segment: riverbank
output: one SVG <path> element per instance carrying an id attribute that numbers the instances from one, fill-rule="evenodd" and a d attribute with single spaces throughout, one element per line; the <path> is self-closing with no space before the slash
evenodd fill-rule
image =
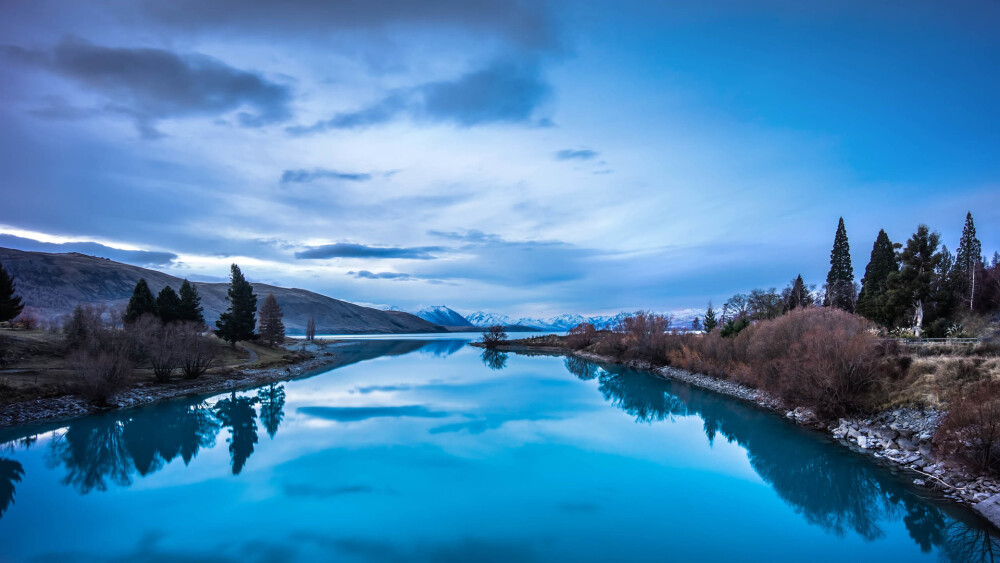
<path id="1" fill-rule="evenodd" d="M 145 382 L 116 394 L 110 402 L 110 406 L 100 407 L 76 395 L 64 395 L 10 403 L 0 406 L 0 428 L 47 422 L 61 422 L 86 415 L 113 410 L 130 408 L 188 395 L 209 394 L 240 390 L 270 383 L 294 379 L 317 369 L 337 363 L 337 355 L 331 351 L 319 354 L 299 355 L 291 363 L 267 367 L 232 369 L 227 369 L 214 373 L 208 373 L 196 379 L 176 379 L 166 383 Z"/>
<path id="2" fill-rule="evenodd" d="M 597 363 L 612 364 L 647 371 L 658 377 L 679 381 L 753 404 L 781 415 L 791 422 L 823 433 L 833 441 L 856 452 L 870 457 L 878 463 L 910 472 L 913 484 L 954 502 L 971 507 L 1000 530 L 1000 480 L 977 473 L 939 454 L 933 443 L 934 434 L 946 413 L 932 408 L 895 408 L 864 417 L 845 417 L 833 422 L 822 421 L 809 409 L 788 404 L 767 392 L 732 381 L 671 367 L 658 367 L 642 361 L 621 361 L 612 357 L 560 346 L 555 342 L 538 342 L 537 346 L 526 344 L 522 343 L 500 345 L 496 350 L 506 352 L 548 353 L 575 357 Z M 479 348 L 482 343 L 472 343 Z"/>

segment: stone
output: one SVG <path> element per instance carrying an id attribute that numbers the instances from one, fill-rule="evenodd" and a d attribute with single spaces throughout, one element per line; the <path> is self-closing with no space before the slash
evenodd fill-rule
<path id="1" fill-rule="evenodd" d="M 918 451 L 918 446 L 911 440 L 905 437 L 901 437 L 896 440 L 896 442 L 900 448 L 909 451 L 914 452 Z"/>
<path id="2" fill-rule="evenodd" d="M 865 436 L 858 436 L 857 439 L 857 445 L 863 449 L 867 449 L 869 446 L 868 442 L 868 438 Z"/>
<path id="3" fill-rule="evenodd" d="M 931 454 L 931 450 L 932 450 L 931 446 L 928 444 L 921 444 L 918 446 L 918 450 L 922 455 L 927 456 Z"/>
<path id="4" fill-rule="evenodd" d="M 972 507 L 981 514 L 995 526 L 1000 526 L 1000 494 L 993 495 L 977 503 Z"/>
<path id="5" fill-rule="evenodd" d="M 925 480 L 917 478 L 913 480 L 913 484 L 919 486 L 925 486 L 926 484 Z"/>
<path id="6" fill-rule="evenodd" d="M 857 438 L 861 436 L 861 435 L 855 428 L 851 427 L 852 428 L 849 428 L 847 432 L 847 436 L 849 439 L 852 438 Z"/>

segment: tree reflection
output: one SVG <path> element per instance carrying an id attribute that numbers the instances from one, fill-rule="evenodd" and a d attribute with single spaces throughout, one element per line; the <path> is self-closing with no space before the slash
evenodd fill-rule
<path id="1" fill-rule="evenodd" d="M 223 427 L 228 427 L 231 435 L 228 440 L 233 474 L 238 475 L 242 470 L 247 460 L 254 450 L 254 446 L 258 441 L 256 418 L 257 413 L 254 407 L 260 400 L 256 397 L 239 397 L 233 392 L 229 398 L 221 400 L 215 404 L 215 413 Z"/>
<path id="2" fill-rule="evenodd" d="M 582 358 L 571 356 L 567 356 L 564 361 L 564 365 L 568 371 L 581 380 L 590 380 L 597 377 L 600 367 L 595 363 Z"/>
<path id="3" fill-rule="evenodd" d="M 24 471 L 22 465 L 18 462 L 14 460 L 5 458 L 0 458 L 0 519 L 10 505 L 14 503 L 15 489 L 15 483 L 19 483 L 22 479 L 24 475 Z"/>
<path id="4" fill-rule="evenodd" d="M 608 402 L 643 422 L 661 421 L 676 416 L 699 416 L 704 422 L 704 431 L 710 442 L 719 434 L 743 447 L 753 468 L 763 480 L 771 485 L 777 494 L 808 522 L 839 536 L 852 531 L 869 541 L 885 535 L 878 523 L 887 519 L 902 520 L 911 538 L 925 553 L 937 545 L 943 555 L 954 561 L 993 561 L 999 552 L 997 539 L 981 528 L 949 518 L 941 509 L 919 498 L 889 474 L 857 455 L 817 440 L 806 431 L 789 425 L 783 420 L 760 410 L 691 386 L 652 377 L 647 374 L 617 367 L 596 371 L 600 391 Z M 567 370 L 584 380 L 594 369 L 566 359 Z"/>
<path id="5" fill-rule="evenodd" d="M 493 370 L 501 370 L 506 367 L 506 365 L 508 358 L 508 353 L 492 349 L 485 349 L 481 355 L 481 359 L 484 365 Z"/>
<path id="6" fill-rule="evenodd" d="M 53 467 L 62 463 L 67 473 L 63 480 L 64 484 L 72 486 L 83 495 L 95 489 L 102 491 L 107 490 L 109 482 L 121 486 L 131 485 L 131 472 L 133 465 L 123 439 L 124 421 L 109 415 L 84 418 L 70 425 L 64 434 L 53 439 L 49 452 L 49 465 Z"/>
<path id="7" fill-rule="evenodd" d="M 257 397 L 260 403 L 260 419 L 267 432 L 269 437 L 273 439 L 283 418 L 283 411 L 285 400 L 285 395 L 284 386 L 273 383 L 258 390 Z"/>

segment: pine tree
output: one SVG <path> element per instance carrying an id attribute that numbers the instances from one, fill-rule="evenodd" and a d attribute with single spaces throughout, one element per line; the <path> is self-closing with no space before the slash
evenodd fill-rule
<path id="1" fill-rule="evenodd" d="M 124 322 L 129 323 L 134 322 L 146 314 L 158 315 L 156 301 L 145 279 L 141 278 L 137 283 L 127 306 L 124 316 Z"/>
<path id="2" fill-rule="evenodd" d="M 165 323 L 169 323 L 180 320 L 180 310 L 181 302 L 176 292 L 168 285 L 163 288 L 159 293 L 156 300 L 157 311 L 161 319 Z"/>
<path id="3" fill-rule="evenodd" d="M 704 317 L 703 325 L 705 334 L 710 333 L 714 330 L 718 323 L 715 312 L 714 312 L 711 301 L 709 301 L 708 308 Z"/>
<path id="4" fill-rule="evenodd" d="M 982 252 L 981 243 L 977 238 L 976 231 L 971 213 L 968 211 L 954 264 L 955 274 L 955 279 L 958 285 L 957 290 L 964 306 L 972 310 L 977 290 L 977 276 L 982 259 Z"/>
<path id="5" fill-rule="evenodd" d="M 880 230 L 872 249 L 870 260 L 866 268 L 857 307 L 857 313 L 865 318 L 884 326 L 890 326 L 895 321 L 888 305 L 887 298 L 888 282 L 889 276 L 900 269 L 895 250 L 897 245 L 893 244 L 884 230 Z"/>
<path id="6" fill-rule="evenodd" d="M 262 305 L 260 310 L 259 333 L 264 340 L 270 347 L 274 347 L 279 343 L 284 341 L 285 333 L 285 329 L 282 321 L 283 313 L 276 299 L 273 294 L 269 292 Z"/>
<path id="7" fill-rule="evenodd" d="M 307 322 L 306 333 L 306 339 L 309 341 L 314 341 L 315 339 L 316 328 L 315 323 L 315 317 L 311 317 Z"/>
<path id="8" fill-rule="evenodd" d="M 784 291 L 785 303 L 786 310 L 793 310 L 797 308 L 807 307 L 813 304 L 811 295 L 800 273 L 791 283 L 789 287 Z"/>
<path id="9" fill-rule="evenodd" d="M 179 320 L 184 321 L 195 322 L 201 325 L 205 324 L 200 296 L 194 286 L 185 279 L 180 288 L 179 295 L 180 299 L 179 316 Z"/>
<path id="10" fill-rule="evenodd" d="M 285 393 L 283 385 L 272 383 L 267 387 L 258 390 L 257 396 L 260 406 L 260 413 L 259 417 L 269 436 L 273 439 L 283 418 L 283 410 L 285 402 Z"/>
<path id="11" fill-rule="evenodd" d="M 913 234 L 899 256 L 900 270 L 891 274 L 888 279 L 888 305 L 894 312 L 894 318 L 900 318 L 908 314 L 917 336 L 921 336 L 927 308 L 933 297 L 938 266 L 943 256 L 937 251 L 939 240 L 939 234 L 930 232 L 926 225 L 919 225 L 916 233 Z"/>
<path id="12" fill-rule="evenodd" d="M 823 306 L 829 306 L 853 312 L 856 302 L 856 296 L 854 286 L 854 277 L 846 228 L 842 216 L 838 224 L 830 260 L 831 268 L 827 276 L 826 293 Z"/>
<path id="13" fill-rule="evenodd" d="M 0 263 L 0 322 L 4 322 L 12 320 L 18 316 L 23 309 L 24 305 L 22 298 L 16 295 L 16 287 L 13 278 Z"/>
<path id="14" fill-rule="evenodd" d="M 226 311 L 220 315 L 220 319 L 216 321 L 217 331 L 219 337 L 229 342 L 233 346 L 239 341 L 253 339 L 256 322 L 255 316 L 257 297 L 253 292 L 253 286 L 245 279 L 237 264 L 232 264 L 231 269 L 231 281 L 227 296 L 229 305 Z"/>

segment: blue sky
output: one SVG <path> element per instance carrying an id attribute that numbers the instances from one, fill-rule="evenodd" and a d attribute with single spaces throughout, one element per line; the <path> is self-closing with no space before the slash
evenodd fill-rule
<path id="1" fill-rule="evenodd" d="M 466 313 L 485 308 L 513 315 L 600 314 L 640 308 L 667 310 L 695 307 L 753 287 L 782 286 L 801 272 L 809 283 L 823 283 L 838 217 L 844 216 L 859 278 L 879 228 L 903 242 L 920 222 L 929 224 L 954 250 L 966 211 L 972 211 L 986 254 L 1000 248 L 1000 37 L 1000 6 L 995 2 L 707 2 L 499 2 L 374 0 L 257 2 L 0 0 L 0 244 L 49 251 L 77 250 L 146 265 L 195 279 L 222 279 L 233 260 L 254 280 L 304 287 L 345 300 L 408 307 L 443 303 Z"/>

